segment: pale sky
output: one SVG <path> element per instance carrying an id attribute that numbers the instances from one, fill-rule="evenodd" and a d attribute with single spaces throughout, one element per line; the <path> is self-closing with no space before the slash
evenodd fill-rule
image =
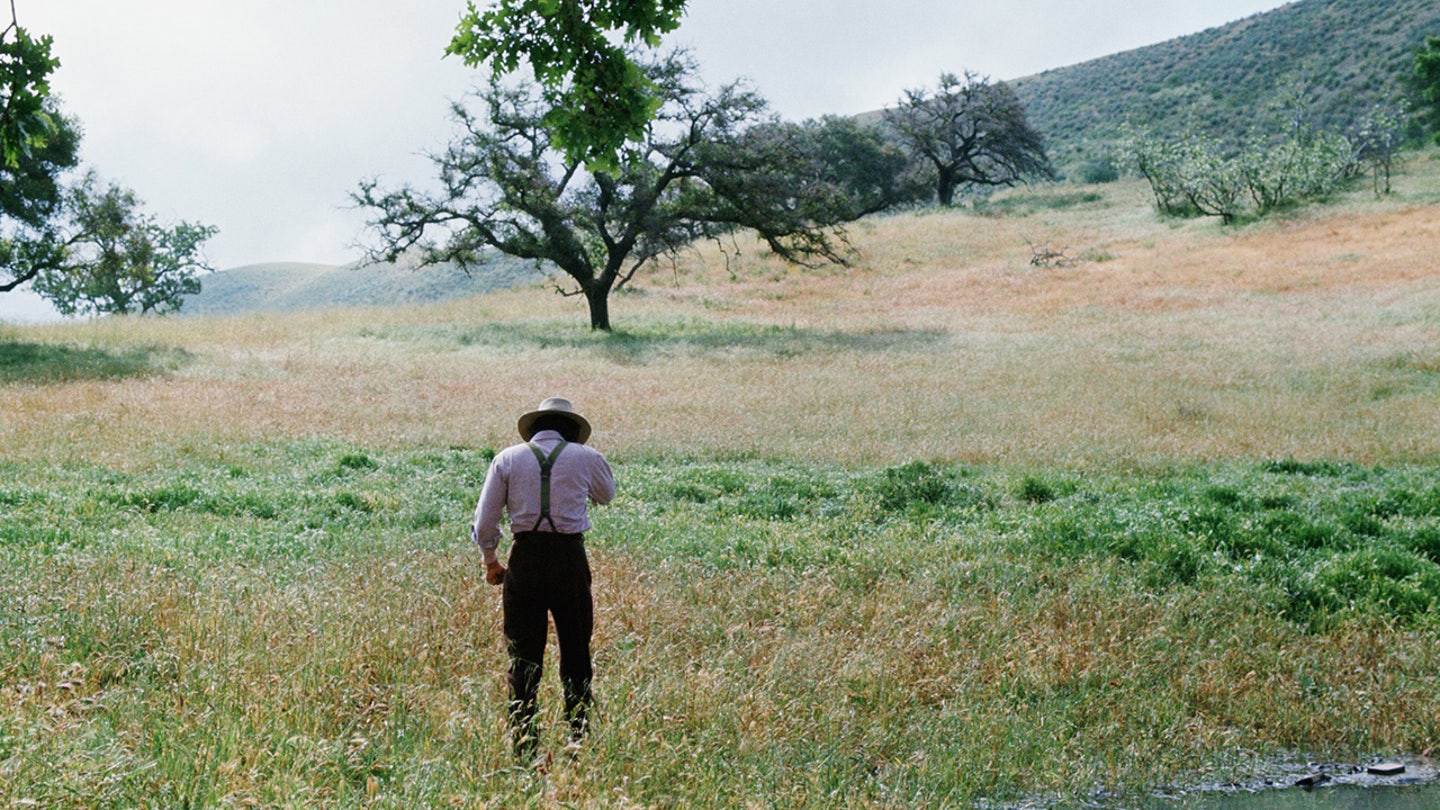
<path id="1" fill-rule="evenodd" d="M 388 185 L 427 179 L 429 165 L 419 153 L 441 147 L 449 134 L 448 105 L 484 76 L 442 53 L 463 10 L 463 0 L 352 0 L 340 3 L 299 0 L 17 0 L 19 22 L 35 34 L 51 34 L 61 66 L 51 81 L 67 113 L 82 122 L 82 165 L 133 189 L 161 219 L 198 221 L 221 228 L 206 247 L 210 262 L 220 269 L 273 260 L 341 264 L 356 259 L 365 215 L 348 208 L 348 195 L 362 179 L 377 176 Z M 689 47 L 713 85 L 744 76 L 787 119 L 865 112 L 893 103 L 905 89 L 932 85 L 941 72 L 971 70 L 998 79 L 1012 79 L 1188 34 L 1284 5 L 1283 0 L 985 0 L 690 0 L 688 15 L 668 42 Z"/>

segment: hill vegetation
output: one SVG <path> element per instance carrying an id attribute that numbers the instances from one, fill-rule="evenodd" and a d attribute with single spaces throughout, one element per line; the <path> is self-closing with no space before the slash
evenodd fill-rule
<path id="1" fill-rule="evenodd" d="M 1046 137 L 1052 159 L 1064 170 L 1101 157 L 1126 122 L 1178 134 L 1192 129 L 1231 139 L 1301 112 L 1317 128 L 1344 133 L 1373 105 L 1396 101 L 1401 80 L 1426 36 L 1440 33 L 1440 5 L 1430 0 L 1303 0 L 1229 24 L 1169 41 L 1014 80 L 1012 86 L 1025 105 L 1030 121 Z M 1299 111 L 1289 101 L 1293 95 L 1303 102 Z"/>

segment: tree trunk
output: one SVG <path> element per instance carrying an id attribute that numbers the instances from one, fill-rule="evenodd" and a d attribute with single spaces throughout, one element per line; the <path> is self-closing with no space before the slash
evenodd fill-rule
<path id="1" fill-rule="evenodd" d="M 957 184 L 952 174 L 943 170 L 939 173 L 938 182 L 937 195 L 940 205 L 947 207 L 952 205 Z"/>
<path id="2" fill-rule="evenodd" d="M 592 330 L 604 331 L 608 332 L 612 331 L 610 323 L 608 307 L 608 298 L 609 290 L 600 287 L 600 285 L 595 285 L 594 287 L 586 291 L 586 297 L 589 307 L 591 326 Z"/>

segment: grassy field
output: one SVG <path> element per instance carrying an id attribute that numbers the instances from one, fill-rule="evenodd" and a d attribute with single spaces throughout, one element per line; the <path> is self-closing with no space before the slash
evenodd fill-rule
<path id="1" fill-rule="evenodd" d="M 854 267 L 805 273 L 775 263 L 747 243 L 697 250 L 614 301 L 615 335 L 591 334 L 576 300 L 524 289 L 446 305 L 219 318 L 121 319 L 0 331 L 0 804 L 7 807 L 343 806 L 348 807 L 923 807 L 1075 802 L 1154 788 L 1251 779 L 1285 754 L 1355 760 L 1429 755 L 1440 740 L 1440 280 L 1440 161 L 1417 156 L 1385 201 L 1365 195 L 1239 227 L 1156 218 L 1138 184 L 1014 192 L 976 211 L 905 213 L 854 226 Z M 597 592 L 598 723 L 583 752 L 541 771 L 512 768 L 505 731 L 499 600 L 463 535 L 490 453 L 512 440 L 514 417 L 550 394 L 569 395 L 597 427 L 593 443 L 611 457 L 622 490 L 589 539 Z M 1065 248 L 1068 267 L 1032 267 L 1030 243 Z M 552 671 L 542 700 L 559 703 Z"/>

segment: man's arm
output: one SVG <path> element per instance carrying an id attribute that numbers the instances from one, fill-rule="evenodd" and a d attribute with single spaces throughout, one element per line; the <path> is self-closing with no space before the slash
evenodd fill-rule
<path id="1" fill-rule="evenodd" d="M 506 500 L 506 480 L 497 455 L 490 465 L 476 509 L 471 529 L 471 538 L 480 548 L 486 569 L 486 580 L 493 585 L 502 584 L 506 568 L 498 560 L 497 548 L 501 535 L 499 524 Z"/>
<path id="2" fill-rule="evenodd" d="M 589 484 L 589 500 L 598 505 L 608 504 L 614 497 L 616 493 L 616 485 L 611 468 L 604 456 L 597 452 Z"/>

